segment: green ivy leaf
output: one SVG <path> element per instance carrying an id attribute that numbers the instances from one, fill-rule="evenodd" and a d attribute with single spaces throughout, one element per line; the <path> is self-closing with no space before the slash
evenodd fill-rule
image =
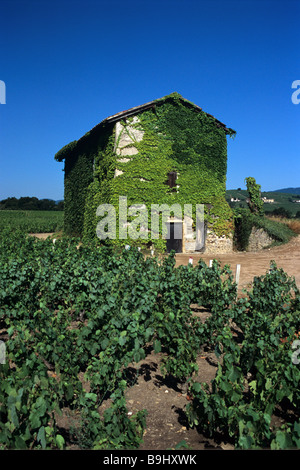
<path id="1" fill-rule="evenodd" d="M 197 382 L 196 382 L 194 383 L 193 384 L 192 388 L 193 392 L 194 392 L 198 393 L 202 391 L 201 383 Z"/>
<path id="2" fill-rule="evenodd" d="M 127 335 L 127 331 L 122 331 L 121 333 L 118 341 L 121 346 L 124 346 L 127 340 L 126 335 Z"/>
<path id="3" fill-rule="evenodd" d="M 29 417 L 30 421 L 30 425 L 32 429 L 36 429 L 40 427 L 41 423 L 38 412 Z"/>
<path id="4" fill-rule="evenodd" d="M 293 447 L 293 446 L 290 434 L 287 433 L 287 432 L 279 430 L 276 434 L 276 438 L 275 440 L 279 449 L 287 449 Z"/>
<path id="5" fill-rule="evenodd" d="M 41 445 L 44 450 L 46 447 L 46 445 L 45 430 L 44 426 L 41 426 L 38 432 L 37 437 L 37 441 L 40 442 Z"/>
<path id="6" fill-rule="evenodd" d="M 240 379 L 241 374 L 241 370 L 238 368 L 234 366 L 231 370 L 228 375 L 228 379 L 232 382 L 236 382 L 239 377 Z"/>
<path id="7" fill-rule="evenodd" d="M 65 445 L 65 441 L 63 437 L 64 436 L 62 436 L 58 434 L 58 435 L 55 436 L 55 439 L 57 447 L 61 450 L 63 450 Z"/>
<path id="8" fill-rule="evenodd" d="M 161 352 L 161 343 L 160 341 L 156 339 L 153 344 L 154 348 L 154 351 L 157 355 L 157 353 Z"/>
<path id="9" fill-rule="evenodd" d="M 257 382 L 258 381 L 254 380 L 249 383 L 249 387 L 253 394 L 256 395 L 257 386 Z"/>
<path id="10" fill-rule="evenodd" d="M 97 395 L 95 393 L 91 393 L 89 392 L 85 394 L 85 396 L 86 400 L 90 400 L 94 403 L 98 402 L 97 401 Z"/>
<path id="11" fill-rule="evenodd" d="M 27 447 L 25 440 L 20 436 L 17 436 L 15 440 L 15 447 L 20 450 L 24 450 L 28 448 Z"/>
<path id="12" fill-rule="evenodd" d="M 13 424 L 15 428 L 19 426 L 19 422 L 18 417 L 16 410 L 15 405 L 10 405 L 8 412 L 9 419 L 10 419 Z"/>

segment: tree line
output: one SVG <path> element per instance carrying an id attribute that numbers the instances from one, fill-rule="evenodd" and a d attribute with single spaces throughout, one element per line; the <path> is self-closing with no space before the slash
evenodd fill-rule
<path id="1" fill-rule="evenodd" d="M 274 216 L 278 217 L 285 218 L 289 219 L 294 218 L 300 219 L 300 210 L 295 213 L 294 217 L 291 211 L 283 207 L 279 207 L 271 211 L 265 211 L 265 214 L 270 216 Z"/>
<path id="2" fill-rule="evenodd" d="M 51 199 L 39 199 L 35 197 L 22 197 L 18 198 L 12 197 L 8 198 L 0 201 L 0 210 L 30 210 L 53 211 L 60 211 L 64 210 L 64 201 L 59 201 L 57 202 Z"/>

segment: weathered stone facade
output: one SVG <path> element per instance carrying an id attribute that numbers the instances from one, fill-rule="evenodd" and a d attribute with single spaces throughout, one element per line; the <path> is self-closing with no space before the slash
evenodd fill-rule
<path id="1" fill-rule="evenodd" d="M 114 150 L 117 155 L 121 157 L 117 159 L 117 163 L 127 163 L 131 161 L 131 157 L 137 154 L 138 152 L 137 148 L 135 147 L 135 143 L 141 141 L 143 138 L 143 131 L 140 130 L 133 126 L 127 125 L 126 129 L 121 122 L 117 122 L 115 128 L 115 143 Z M 116 167 L 114 177 L 122 175 L 123 171 L 117 168 Z M 133 119 L 133 123 L 138 122 L 138 118 L 136 115 Z"/>

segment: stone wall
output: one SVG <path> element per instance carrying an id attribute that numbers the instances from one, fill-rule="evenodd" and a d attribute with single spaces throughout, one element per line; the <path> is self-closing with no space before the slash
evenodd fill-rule
<path id="1" fill-rule="evenodd" d="M 233 250 L 233 240 L 234 239 L 225 237 L 226 236 L 219 237 L 213 232 L 209 230 L 208 229 L 205 244 L 205 249 L 204 253 L 207 254 L 207 253 L 216 254 L 231 253 Z"/>
<path id="2" fill-rule="evenodd" d="M 261 228 L 253 227 L 250 235 L 249 240 L 247 251 L 258 251 L 268 246 L 274 241 L 272 237 L 271 237 Z"/>

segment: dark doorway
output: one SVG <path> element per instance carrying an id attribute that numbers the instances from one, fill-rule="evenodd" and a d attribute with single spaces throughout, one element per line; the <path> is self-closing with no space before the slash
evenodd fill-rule
<path id="1" fill-rule="evenodd" d="M 175 238 L 175 224 L 174 222 L 168 222 L 167 225 L 168 231 L 166 243 L 166 248 L 168 253 L 170 253 L 173 249 L 177 253 L 182 253 L 182 224 L 181 227 L 181 238 Z"/>

